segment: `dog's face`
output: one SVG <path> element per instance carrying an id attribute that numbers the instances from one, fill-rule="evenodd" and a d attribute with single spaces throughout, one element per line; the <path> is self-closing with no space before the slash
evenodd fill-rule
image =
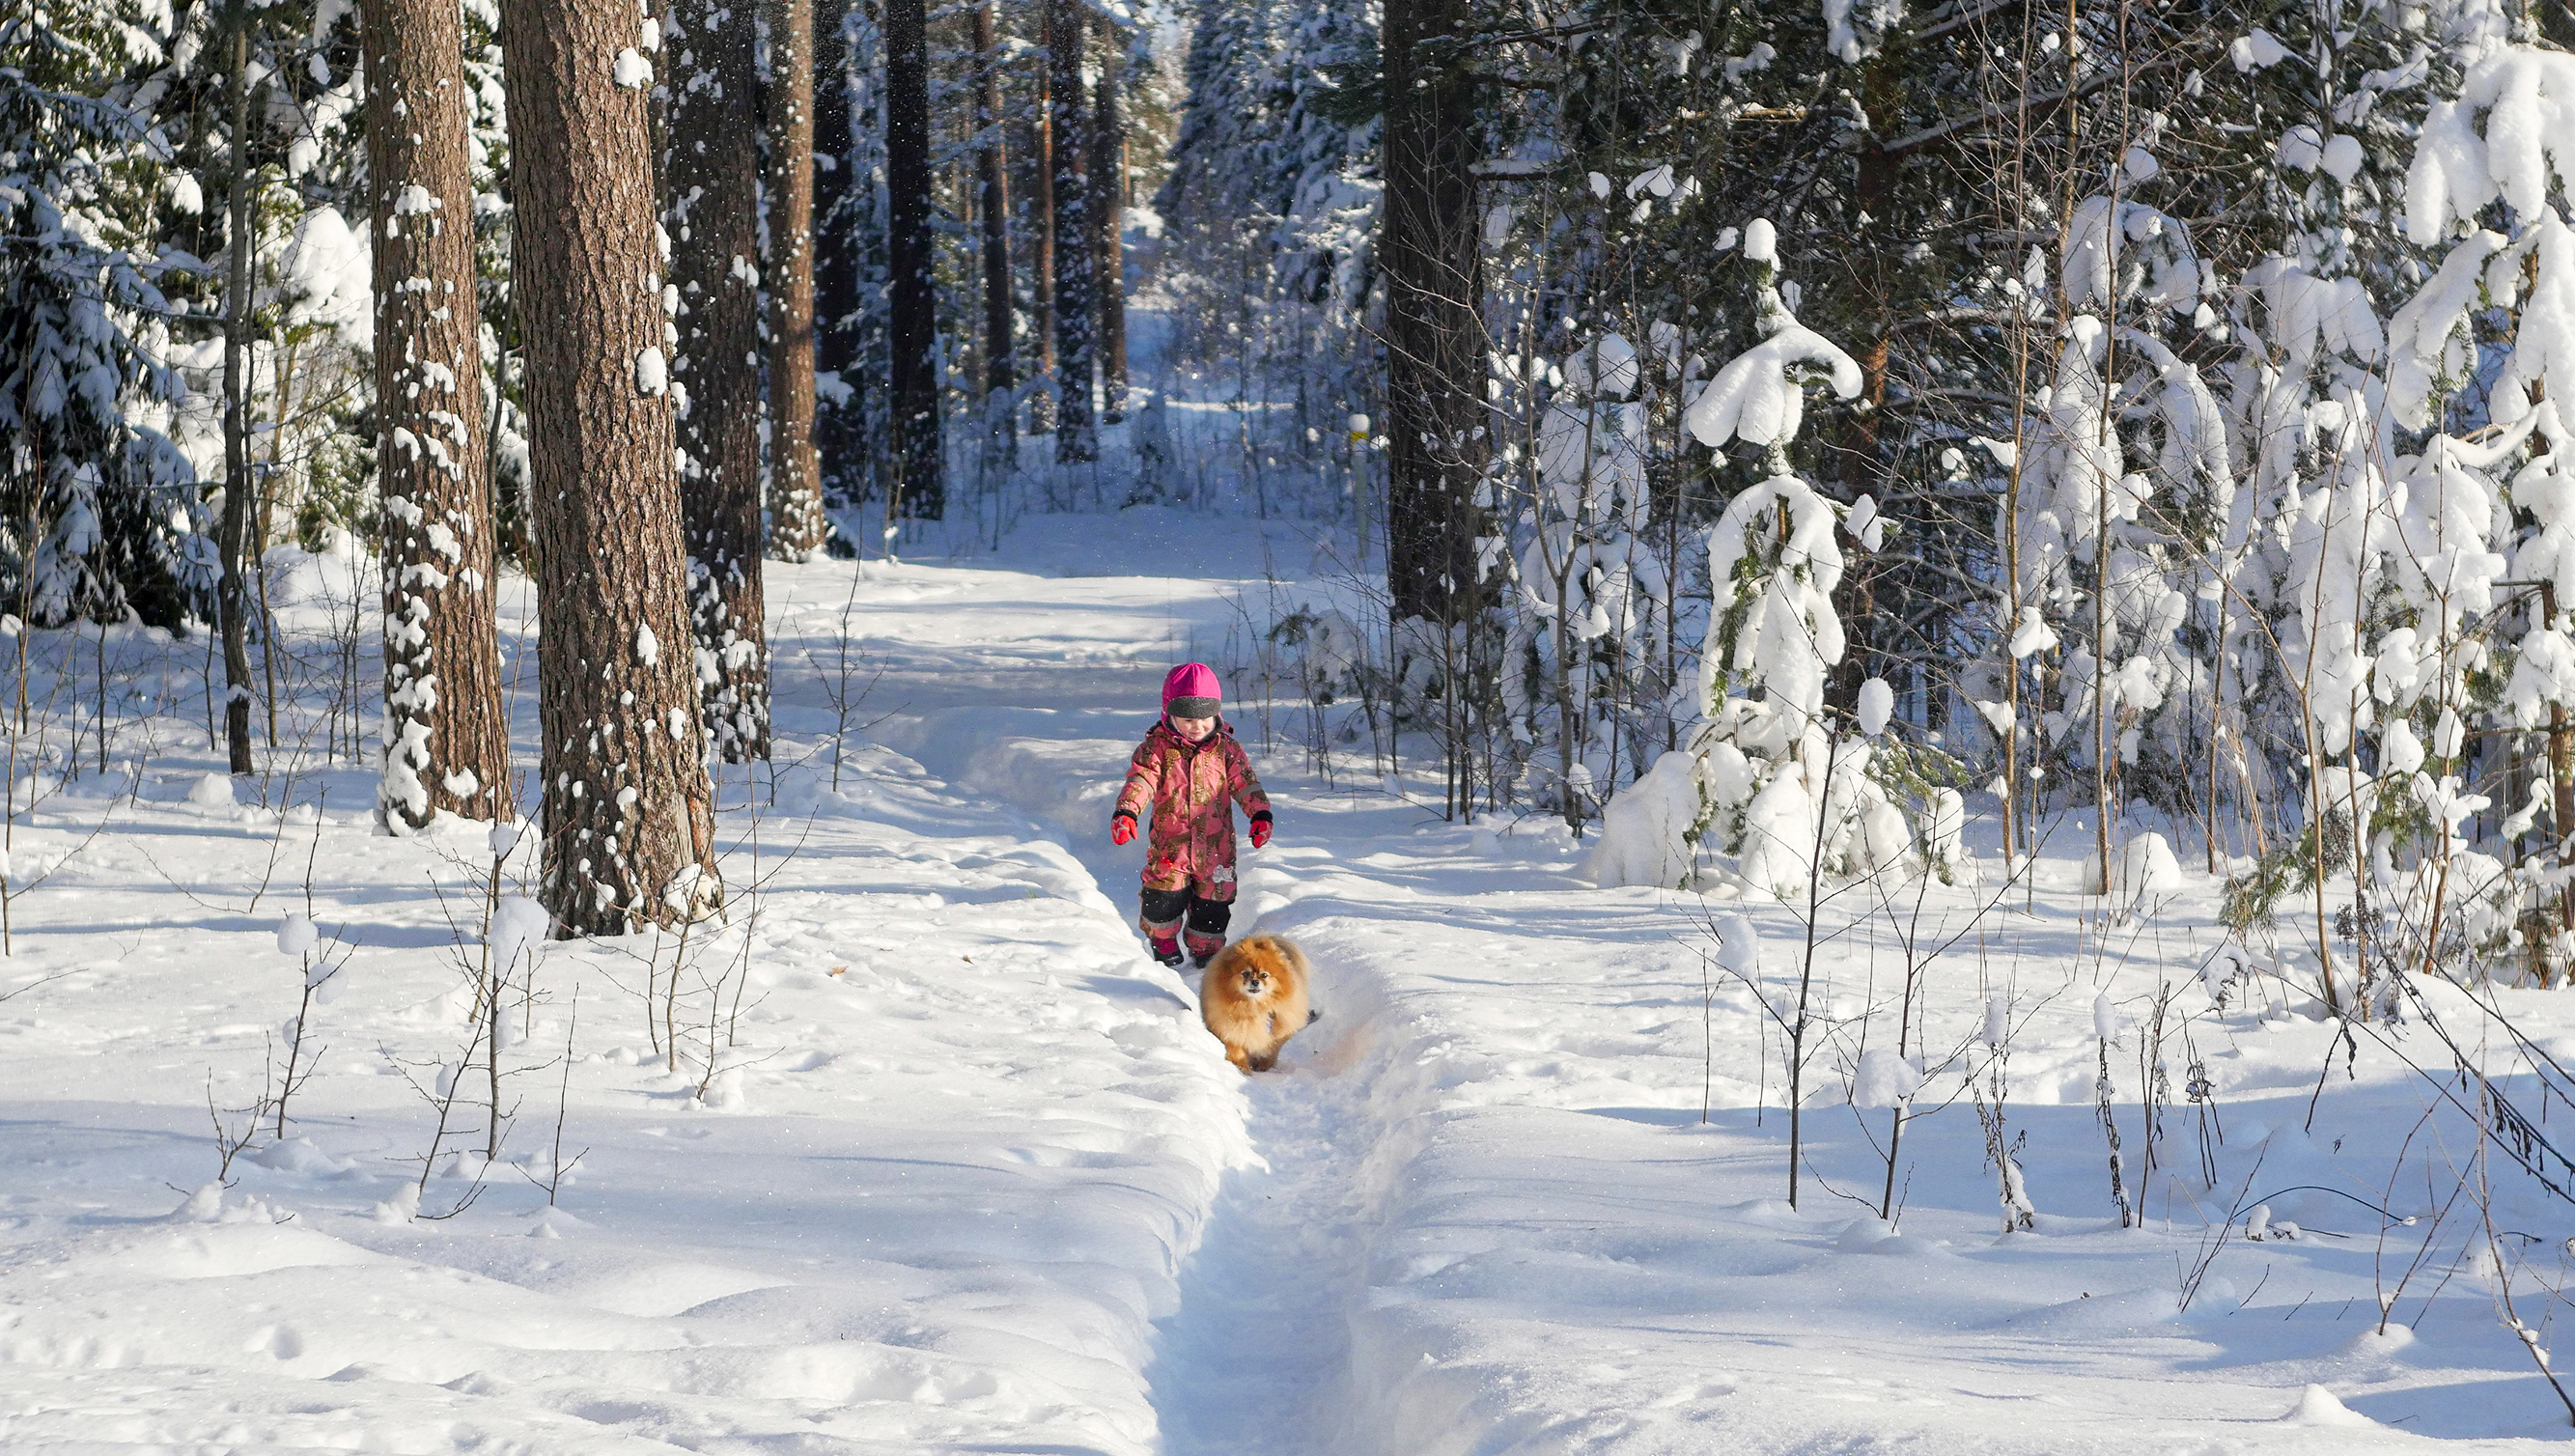
<path id="1" fill-rule="evenodd" d="M 1256 966 L 1246 966 L 1241 973 L 1241 982 L 1244 995 L 1249 998 L 1260 999 L 1268 993 L 1273 979 L 1269 972 Z"/>

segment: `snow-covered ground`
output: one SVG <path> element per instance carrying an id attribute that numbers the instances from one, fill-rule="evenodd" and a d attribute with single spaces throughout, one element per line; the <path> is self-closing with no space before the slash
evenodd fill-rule
<path id="1" fill-rule="evenodd" d="M 1336 557 L 1296 531 L 1160 510 L 1023 520 L 997 557 L 771 569 L 781 770 L 725 780 L 734 920 L 695 939 L 549 946 L 505 1058 L 506 1142 L 492 1165 L 469 1089 L 412 1215 L 441 1069 L 461 1052 L 489 853 L 479 829 L 389 839 L 368 826 L 369 774 L 312 743 L 231 803 L 183 685 L 138 638 L 113 642 L 112 773 L 75 779 L 16 830 L 18 872 L 78 852 L 11 905 L 0 1036 L 0 1451 L 1232 1453 L 2329 1452 L 2564 1439 L 2567 1414 L 2496 1312 L 2498 1286 L 2547 1345 L 2575 1218 L 2450 1114 L 2421 1120 L 2448 1061 L 2403 1028 L 2339 1039 L 2310 999 L 2266 978 L 2228 982 L 2203 874 L 2154 912 L 2105 926 L 2074 884 L 2083 833 L 2008 894 L 1987 838 L 1983 887 L 1847 892 L 1823 916 L 1800 1196 L 1789 1207 L 1779 1028 L 1712 963 L 1711 915 L 1744 910 L 1761 929 L 1763 993 L 1783 1004 L 1805 963 L 1796 908 L 1591 885 L 1560 825 L 1442 822 L 1374 772 L 1319 777 L 1288 734 L 1258 758 L 1281 811 L 1279 838 L 1248 858 L 1238 927 L 1286 930 L 1312 954 L 1322 1015 L 1270 1076 L 1241 1078 L 1128 926 L 1140 849 L 1105 842 L 1106 801 L 1174 661 L 1232 662 Z M 220 1126 L 236 1129 L 298 1004 L 303 958 L 278 951 L 280 918 L 306 907 L 347 960 L 310 1013 L 314 1075 L 216 1183 Z M 2211 1115 L 2172 1089 L 2141 1229 L 2119 1227 L 2094 1100 L 2102 1019 L 2131 1182 L 2146 1142 L 2137 1087 L 2159 985 L 2172 1080 L 2204 1067 Z M 1896 1226 L 1876 1221 L 1889 1116 L 1848 1107 L 1849 1071 L 1898 1024 L 1907 934 L 1926 952 L 1907 1048 L 1933 1063 L 1896 1160 Z M 2010 1034 L 2005 1134 L 2019 1150 L 2037 1227 L 2003 1236 L 1984 1132 L 1962 1086 L 1997 998 Z M 2526 990 L 2497 1000 L 2545 1051 L 2575 1052 L 2562 994 Z M 2462 1208 L 2431 1215 L 2465 1174 L 2491 1182 L 2497 1237 Z M 678 969 L 678 1071 L 642 993 Z M 2256 1203 L 2299 1237 L 2247 1239 Z M 539 1182 L 579 1155 L 553 1209 Z M 2382 1337 L 2377 1304 L 2413 1268 Z"/>

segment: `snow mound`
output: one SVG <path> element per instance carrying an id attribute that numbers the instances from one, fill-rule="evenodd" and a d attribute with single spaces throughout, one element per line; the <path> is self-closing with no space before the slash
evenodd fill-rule
<path id="1" fill-rule="evenodd" d="M 2179 862 L 2168 841 L 2159 833 L 2150 831 L 2133 835 L 2113 850 L 2114 873 L 2109 880 L 2110 898 L 2130 910 L 2151 910 L 2184 887 Z M 2086 855 L 2081 880 L 2086 889 L 2103 883 L 2098 852 Z"/>
<path id="2" fill-rule="evenodd" d="M 2283 1418 L 2285 1424 L 2330 1427 L 2371 1427 L 2377 1423 L 2345 1406 L 2335 1395 L 2321 1385 L 2309 1384 L 2304 1389 L 2295 1408 Z"/>

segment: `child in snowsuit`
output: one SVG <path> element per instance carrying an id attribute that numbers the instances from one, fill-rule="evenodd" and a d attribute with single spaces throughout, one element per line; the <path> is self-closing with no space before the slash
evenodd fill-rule
<path id="1" fill-rule="evenodd" d="M 1188 953 L 1202 969 L 1224 946 L 1237 886 L 1233 804 L 1239 801 L 1248 815 L 1254 847 L 1267 845 L 1274 821 L 1269 802 L 1232 728 L 1220 720 L 1221 690 L 1214 672 L 1195 662 L 1173 670 L 1163 688 L 1164 714 L 1136 751 L 1112 821 L 1112 842 L 1130 843 L 1149 804 L 1151 816 L 1140 923 L 1159 962 L 1177 967 L 1182 958 L 1184 925 Z"/>

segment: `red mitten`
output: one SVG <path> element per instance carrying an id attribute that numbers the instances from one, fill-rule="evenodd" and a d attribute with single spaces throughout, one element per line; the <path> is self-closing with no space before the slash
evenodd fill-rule
<path id="1" fill-rule="evenodd" d="M 1271 837 L 1273 826 L 1271 819 L 1254 819 L 1250 825 L 1250 837 L 1255 848 L 1266 847 Z"/>
<path id="2" fill-rule="evenodd" d="M 1121 845 L 1131 842 L 1136 837 L 1137 821 L 1133 816 L 1122 814 L 1114 817 L 1111 837 L 1114 844 Z"/>

